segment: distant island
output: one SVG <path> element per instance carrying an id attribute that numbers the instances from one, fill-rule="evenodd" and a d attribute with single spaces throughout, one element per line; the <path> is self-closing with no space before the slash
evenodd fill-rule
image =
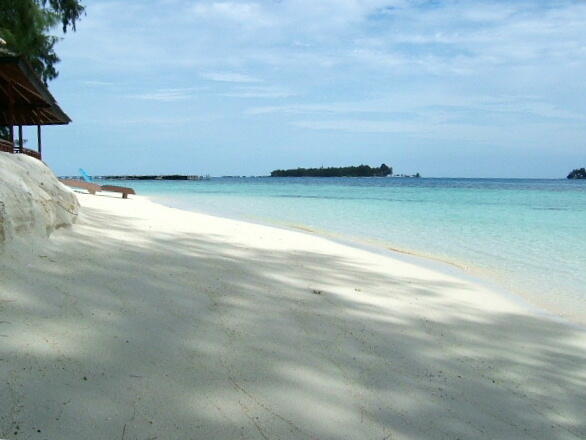
<path id="1" fill-rule="evenodd" d="M 567 177 L 567 179 L 586 179 L 586 168 L 582 168 L 578 169 L 574 169 Z"/>
<path id="2" fill-rule="evenodd" d="M 385 177 L 393 174 L 393 169 L 385 164 L 383 163 L 380 167 L 374 168 L 367 165 L 352 166 L 348 167 L 308 168 L 302 168 L 283 170 L 275 170 L 271 172 L 271 177 Z"/>

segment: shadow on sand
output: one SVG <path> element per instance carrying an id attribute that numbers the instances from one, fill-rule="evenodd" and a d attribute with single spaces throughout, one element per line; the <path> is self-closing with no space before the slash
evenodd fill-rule
<path id="1" fill-rule="evenodd" d="M 286 439 L 586 439 L 586 357 L 582 332 L 529 314 L 494 313 L 446 299 L 445 290 L 470 288 L 465 284 L 394 277 L 327 253 L 249 248 L 228 242 L 221 236 L 137 232 L 131 217 L 118 217 L 93 209 L 86 209 L 85 234 L 74 229 L 48 242 L 47 249 L 33 250 L 29 258 L 36 259 L 30 266 L 0 254 L 0 437 L 8 439 Z M 129 233 L 140 240 L 125 240 Z"/>

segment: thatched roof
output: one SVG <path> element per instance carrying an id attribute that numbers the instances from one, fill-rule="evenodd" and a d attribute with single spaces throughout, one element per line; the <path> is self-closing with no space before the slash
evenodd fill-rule
<path id="1" fill-rule="evenodd" d="M 15 55 L 4 48 L 0 48 L 0 125 L 10 126 L 23 125 L 63 125 L 72 121 L 60 108 L 48 89 L 38 77 L 28 62 L 21 57 Z"/>

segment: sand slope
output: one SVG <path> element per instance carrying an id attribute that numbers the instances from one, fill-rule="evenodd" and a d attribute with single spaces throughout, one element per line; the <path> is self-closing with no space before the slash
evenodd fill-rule
<path id="1" fill-rule="evenodd" d="M 586 439 L 586 336 L 581 331 L 535 316 L 506 299 L 473 284 L 390 258 L 347 247 L 317 237 L 165 208 L 140 199 L 128 200 L 83 195 L 79 222 L 71 229 L 57 231 L 51 239 L 11 243 L 0 257 L 0 438 L 45 439 Z"/>

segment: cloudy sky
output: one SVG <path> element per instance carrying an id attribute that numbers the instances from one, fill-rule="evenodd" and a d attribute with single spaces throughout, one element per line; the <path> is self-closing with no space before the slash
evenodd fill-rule
<path id="1" fill-rule="evenodd" d="M 71 126 L 46 129 L 46 160 L 60 174 L 73 174 L 80 166 L 92 173 L 209 173 L 213 175 L 263 175 L 275 168 L 388 163 L 399 172 L 420 172 L 426 176 L 503 177 L 563 177 L 571 168 L 586 166 L 586 2 L 581 0 L 484 1 L 426 0 L 265 0 L 249 1 L 177 0 L 86 0 L 87 12 L 76 33 L 68 33 L 58 47 L 60 76 L 50 87 L 74 122 Z"/>

